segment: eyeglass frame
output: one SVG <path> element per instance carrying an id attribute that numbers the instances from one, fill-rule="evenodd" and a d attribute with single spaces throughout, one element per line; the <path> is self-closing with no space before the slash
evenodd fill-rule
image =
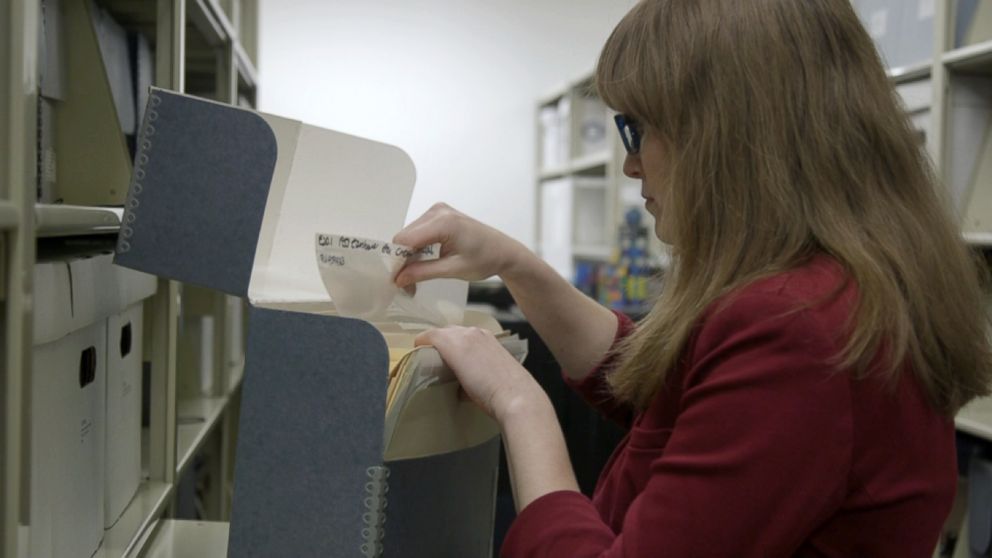
<path id="1" fill-rule="evenodd" d="M 614 119 L 624 146 L 628 154 L 633 155 L 638 155 L 641 146 L 642 133 L 639 129 L 638 123 L 632 119 L 622 114 L 615 114 Z"/>

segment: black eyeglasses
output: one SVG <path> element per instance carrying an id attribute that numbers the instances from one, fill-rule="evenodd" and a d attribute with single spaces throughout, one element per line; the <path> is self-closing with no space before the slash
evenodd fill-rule
<path id="1" fill-rule="evenodd" d="M 618 129 L 625 148 L 628 154 L 634 155 L 639 153 L 642 135 L 642 130 L 640 125 L 632 119 L 622 114 L 616 114 L 614 119 Z"/>

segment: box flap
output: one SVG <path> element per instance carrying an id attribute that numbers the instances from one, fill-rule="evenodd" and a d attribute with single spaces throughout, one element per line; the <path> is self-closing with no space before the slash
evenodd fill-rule
<path id="1" fill-rule="evenodd" d="M 394 146 L 304 124 L 299 127 L 292 167 L 285 177 L 277 170 L 267 205 L 248 297 L 254 303 L 296 301 L 330 301 L 322 281 L 314 253 L 314 239 L 317 234 L 327 232 L 374 239 L 390 239 L 402 228 L 416 179 L 414 164 L 405 152 Z M 275 131 L 281 149 L 284 144 L 279 118 L 262 115 Z"/>
<path id="2" fill-rule="evenodd" d="M 246 295 L 259 231 L 277 155 L 276 141 L 270 126 L 254 112 L 153 88 L 150 94 L 138 141 L 138 147 L 117 248 L 116 263 L 134 269 L 242 296 Z"/>
<path id="3" fill-rule="evenodd" d="M 153 88 L 138 142 L 138 150 L 115 260 L 120 265 L 262 302 L 283 301 L 330 301 L 319 275 L 313 251 L 313 236 L 320 231 L 337 231 L 374 238 L 390 238 L 402 228 L 415 182 L 415 169 L 408 155 L 397 147 L 304 124 L 300 122 Z"/>
<path id="4" fill-rule="evenodd" d="M 413 556 L 420 557 L 453 556 L 461 558 L 489 558 L 492 554 L 492 538 L 499 464 L 500 438 L 496 436 L 485 442 L 469 449 L 416 459 L 390 461 L 385 464 L 389 470 L 388 489 L 386 496 L 383 550 L 383 556 Z M 355 556 L 359 554 L 352 551 L 341 556 Z"/>
<path id="5" fill-rule="evenodd" d="M 310 557 L 356 556 L 362 541 L 364 503 L 368 468 L 382 465 L 382 435 L 389 356 L 383 337 L 369 323 L 352 319 L 252 308 L 249 320 L 249 333 L 235 469 L 236 490 L 233 498 L 228 556 L 242 558 L 279 556 Z"/>

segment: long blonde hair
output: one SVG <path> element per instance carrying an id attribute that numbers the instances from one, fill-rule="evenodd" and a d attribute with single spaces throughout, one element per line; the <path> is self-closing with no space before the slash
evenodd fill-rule
<path id="1" fill-rule="evenodd" d="M 597 90 L 608 105 L 646 124 L 664 138 L 667 149 L 665 229 L 672 235 L 673 263 L 655 307 L 621 348 L 620 366 L 609 378 L 614 395 L 644 409 L 676 365 L 693 328 L 706 308 L 720 297 L 756 279 L 801 265 L 816 253 L 827 253 L 840 262 L 857 286 L 858 298 L 838 367 L 863 375 L 880 350 L 886 350 L 882 372 L 894 380 L 908 361 L 936 409 L 949 417 L 971 398 L 988 393 L 992 371 L 980 270 L 964 243 L 944 195 L 887 78 L 872 43 L 847 0 L 642 0 L 617 26 L 602 51 L 596 74 Z"/>

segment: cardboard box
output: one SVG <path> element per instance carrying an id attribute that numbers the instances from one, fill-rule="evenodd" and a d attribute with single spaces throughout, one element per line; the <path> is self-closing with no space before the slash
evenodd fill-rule
<path id="1" fill-rule="evenodd" d="M 155 277 L 114 266 L 110 253 L 63 256 L 34 266 L 34 347 L 31 408 L 30 517 L 29 555 L 33 558 L 89 557 L 99 546 L 105 528 L 114 523 L 133 496 L 140 481 L 142 300 L 154 293 L 157 286 Z"/>
<path id="2" fill-rule="evenodd" d="M 344 234 L 371 239 L 391 238 L 403 226 L 415 180 L 415 169 L 407 154 L 395 147 L 294 121 L 153 88 L 145 121 L 155 118 L 154 131 L 143 125 L 115 261 L 121 265 L 246 298 L 251 302 L 232 507 L 229 554 L 241 558 L 278 556 L 315 557 L 401 555 L 490 557 L 500 441 L 495 428 L 489 439 L 470 447 L 450 445 L 443 454 L 385 459 L 385 404 L 390 356 L 385 331 L 366 321 L 337 316 L 317 265 L 316 233 Z M 467 283 L 448 292 L 464 306 Z M 446 525 L 445 537 L 437 537 L 437 525 Z M 429 282 L 418 286 L 418 296 L 432 286 Z M 310 307 L 287 312 L 280 305 Z M 457 390 L 450 390 L 450 402 L 457 403 Z"/>
<path id="3" fill-rule="evenodd" d="M 137 302 L 123 312 L 111 316 L 107 319 L 106 430 L 106 446 L 104 528 L 111 528 L 124 511 L 136 492 L 140 483 L 141 467 L 142 320 L 143 316 L 143 302 Z"/>
<path id="4" fill-rule="evenodd" d="M 77 295 L 74 310 L 84 315 L 92 315 L 105 322 L 107 342 L 106 430 L 107 434 L 105 488 L 104 527 L 109 528 L 117 521 L 136 491 L 140 482 L 140 455 L 143 322 L 143 301 L 154 294 L 157 288 L 157 277 L 113 265 L 111 253 L 101 253 L 76 259 L 69 263 Z"/>
<path id="5" fill-rule="evenodd" d="M 105 440 L 104 434 L 106 363 L 106 329 L 104 321 L 91 314 L 73 312 L 72 302 L 79 294 L 69 273 L 71 261 L 57 261 L 38 264 L 35 271 L 35 345 L 33 353 L 31 400 L 30 524 L 29 555 L 33 558 L 88 557 L 99 547 L 103 534 L 104 491 L 103 487 Z"/>

